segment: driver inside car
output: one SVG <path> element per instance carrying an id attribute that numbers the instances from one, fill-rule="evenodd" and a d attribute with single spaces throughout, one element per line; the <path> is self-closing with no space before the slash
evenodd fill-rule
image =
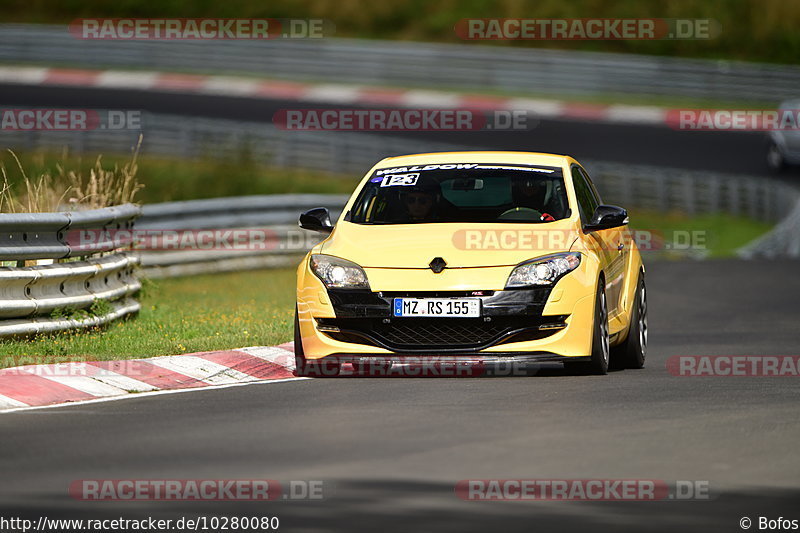
<path id="1" fill-rule="evenodd" d="M 418 183 L 404 192 L 401 196 L 404 205 L 406 209 L 408 218 L 413 222 L 424 221 L 429 221 L 435 218 L 435 211 L 434 207 L 438 199 L 439 193 L 437 184 L 431 180 L 424 180 L 420 179 Z"/>
<path id="2" fill-rule="evenodd" d="M 556 219 L 547 211 L 553 210 L 548 207 L 547 194 L 547 186 L 542 180 L 532 177 L 514 181 L 512 188 L 512 193 L 515 209 L 533 210 L 540 214 L 540 220 L 548 222 Z"/>

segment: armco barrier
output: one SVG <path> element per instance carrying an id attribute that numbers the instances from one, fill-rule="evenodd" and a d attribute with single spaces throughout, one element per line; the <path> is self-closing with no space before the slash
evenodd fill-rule
<path id="1" fill-rule="evenodd" d="M 408 87 L 455 88 L 459 90 L 502 91 L 518 94 L 585 97 L 600 94 L 651 97 L 663 96 L 734 101 L 744 100 L 771 103 L 796 97 L 800 79 L 800 70 L 797 66 L 676 58 L 643 55 L 551 50 L 539 48 L 516 48 L 480 45 L 474 43 L 444 44 L 352 39 L 192 40 L 141 41 L 133 40 L 83 40 L 74 38 L 64 26 L 4 24 L 0 26 L 0 62 L 74 66 L 221 73 L 245 73 L 282 79 Z"/>
<path id="2" fill-rule="evenodd" d="M 108 241 L 98 242 L 90 248 L 82 248 L 78 251 L 71 249 L 67 241 L 67 232 L 88 229 L 102 229 L 115 230 L 132 228 L 133 221 L 140 213 L 140 207 L 130 204 L 120 206 L 86 211 L 47 213 L 24 213 L 0 214 L 0 262 L 17 261 L 36 259 L 60 259 L 80 255 L 85 256 L 114 249 L 114 244 Z"/>
<path id="3" fill-rule="evenodd" d="M 0 337 L 50 332 L 101 324 L 138 311 L 139 305 L 134 296 L 142 286 L 134 273 L 140 259 L 137 254 L 125 250 L 131 243 L 107 238 L 95 238 L 92 243 L 78 246 L 70 238 L 71 232 L 88 231 L 95 235 L 108 236 L 119 230 L 132 230 L 135 218 L 142 212 L 138 206 L 126 204 L 121 206 L 85 211 L 32 214 L 0 214 L 0 311 Z"/>
<path id="4" fill-rule="evenodd" d="M 145 205 L 142 216 L 137 222 L 136 229 L 144 233 L 176 230 L 195 231 L 237 228 L 258 231 L 267 236 L 268 244 L 264 249 L 230 249 L 219 248 L 204 250 L 189 246 L 184 248 L 160 250 L 142 250 L 140 254 L 142 267 L 146 275 L 153 278 L 192 275 L 206 273 L 295 265 L 299 257 L 321 238 L 319 234 L 300 230 L 297 225 L 298 213 L 316 207 L 329 207 L 334 221 L 348 198 L 344 195 L 284 194 L 221 198 Z"/>
<path id="5" fill-rule="evenodd" d="M 800 200 L 798 200 L 792 212 L 770 231 L 742 248 L 737 252 L 740 257 L 749 259 L 758 258 L 768 258 L 768 259 L 785 257 L 800 258 Z"/>

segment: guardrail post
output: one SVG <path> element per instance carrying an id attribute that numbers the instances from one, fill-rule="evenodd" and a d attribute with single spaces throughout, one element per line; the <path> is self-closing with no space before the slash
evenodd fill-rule
<path id="1" fill-rule="evenodd" d="M 740 213 L 740 197 L 739 184 L 738 180 L 732 180 L 728 182 L 729 204 L 728 210 L 731 215 L 738 216 Z"/>
<path id="2" fill-rule="evenodd" d="M 681 177 L 685 199 L 685 206 L 687 214 L 691 216 L 695 215 L 697 211 L 696 201 L 697 203 L 696 187 L 700 184 L 698 180 L 694 179 L 691 176 L 683 174 Z"/>

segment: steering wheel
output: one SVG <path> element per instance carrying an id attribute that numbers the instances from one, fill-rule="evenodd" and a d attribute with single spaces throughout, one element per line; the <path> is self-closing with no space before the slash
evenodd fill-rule
<path id="1" fill-rule="evenodd" d="M 498 220 L 513 220 L 536 221 L 541 221 L 542 213 L 534 209 L 525 207 L 516 207 L 507 210 L 498 216 Z"/>

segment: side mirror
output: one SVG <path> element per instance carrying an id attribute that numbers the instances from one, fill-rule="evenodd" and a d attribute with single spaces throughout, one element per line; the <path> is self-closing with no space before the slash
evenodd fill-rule
<path id="1" fill-rule="evenodd" d="M 599 205 L 596 209 L 589 223 L 584 225 L 584 231 L 589 232 L 623 226 L 628 224 L 628 214 L 626 209 L 617 206 L 607 205 Z"/>
<path id="2" fill-rule="evenodd" d="M 318 207 L 309 210 L 301 214 L 299 218 L 299 226 L 304 229 L 325 233 L 331 233 L 333 227 L 328 209 L 323 207 Z"/>

